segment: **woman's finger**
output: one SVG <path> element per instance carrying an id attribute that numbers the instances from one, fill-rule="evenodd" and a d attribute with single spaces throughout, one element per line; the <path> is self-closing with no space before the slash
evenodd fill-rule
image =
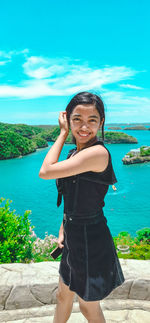
<path id="1" fill-rule="evenodd" d="M 63 248 L 64 246 L 62 243 L 58 243 L 59 248 Z"/>
<path id="2" fill-rule="evenodd" d="M 58 246 L 61 248 L 65 247 L 64 246 L 63 243 L 64 239 L 64 235 L 62 234 L 60 235 L 59 236 L 57 242 L 58 242 Z"/>

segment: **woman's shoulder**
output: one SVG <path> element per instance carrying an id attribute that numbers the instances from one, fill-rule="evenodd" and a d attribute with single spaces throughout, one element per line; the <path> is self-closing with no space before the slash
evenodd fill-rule
<path id="1" fill-rule="evenodd" d="M 109 155 L 111 156 L 109 149 L 105 146 L 104 142 L 100 140 L 96 141 L 93 145 L 92 143 L 92 146 L 99 145 L 101 146 L 108 151 Z"/>
<path id="2" fill-rule="evenodd" d="M 108 152 L 110 156 L 110 153 L 108 149 L 104 144 L 104 142 L 100 140 L 97 140 L 97 141 L 93 143 L 89 146 L 88 147 L 88 148 L 96 145 L 99 145 L 108 151 Z M 69 158 L 76 150 L 77 152 L 77 147 L 70 149 L 68 153 L 67 158 Z"/>
<path id="3" fill-rule="evenodd" d="M 80 176 L 81 179 L 89 180 L 94 182 L 102 184 L 111 185 L 117 182 L 117 179 L 115 175 L 113 167 L 112 162 L 111 154 L 109 150 L 105 145 L 103 141 L 98 140 L 98 141 L 93 144 L 92 146 L 96 145 L 100 145 L 104 147 L 108 152 L 109 156 L 108 164 L 104 171 L 98 172 L 88 171 L 90 172 L 81 173 Z"/>

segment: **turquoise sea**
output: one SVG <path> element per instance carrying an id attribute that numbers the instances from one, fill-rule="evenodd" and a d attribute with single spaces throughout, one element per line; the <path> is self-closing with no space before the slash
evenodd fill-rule
<path id="1" fill-rule="evenodd" d="M 55 180 L 42 180 L 38 175 L 43 161 L 49 149 L 54 143 L 49 141 L 49 147 L 40 149 L 33 153 L 22 158 L 18 158 L 0 161 L 0 197 L 12 200 L 10 207 L 11 210 L 16 210 L 16 214 L 24 215 L 25 210 L 31 210 L 32 212 L 29 217 L 31 224 L 35 226 L 34 231 L 40 238 L 44 238 L 46 232 L 58 236 L 58 232 L 63 218 L 63 203 L 58 209 L 56 204 L 57 198 L 57 192 Z M 127 165 L 123 165 L 122 159 L 127 152 L 131 149 L 140 147 L 142 145 L 150 145 L 150 131 L 144 130 L 121 130 L 124 132 L 137 138 L 139 144 L 105 144 L 111 153 L 114 168 L 118 182 L 115 184 L 118 191 L 113 191 L 111 185 L 105 198 L 104 214 L 108 221 L 107 223 L 113 236 L 117 235 L 121 231 L 127 231 L 134 236 L 137 230 L 146 227 L 150 227 L 150 201 L 149 194 L 150 172 L 150 162 L 141 164 Z M 75 145 L 65 144 L 61 153 L 60 160 L 66 159 L 67 154 L 70 149 L 75 147 Z"/>

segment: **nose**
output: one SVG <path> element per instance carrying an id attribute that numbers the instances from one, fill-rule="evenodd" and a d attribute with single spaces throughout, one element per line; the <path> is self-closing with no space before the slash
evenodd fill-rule
<path id="1" fill-rule="evenodd" d="M 81 129 L 86 130 L 88 127 L 89 126 L 85 123 L 87 122 L 83 122 L 81 126 Z"/>

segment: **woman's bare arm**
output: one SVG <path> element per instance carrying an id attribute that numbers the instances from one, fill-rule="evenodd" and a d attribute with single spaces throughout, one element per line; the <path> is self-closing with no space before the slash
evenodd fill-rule
<path id="1" fill-rule="evenodd" d="M 73 157 L 63 161 L 59 162 L 58 161 L 62 148 L 67 137 L 69 132 L 69 128 L 66 115 L 66 112 L 60 112 L 59 118 L 60 130 L 60 134 L 57 139 L 53 145 L 50 149 L 45 158 L 39 173 L 39 177 L 45 179 L 53 179 L 66 177 L 71 176 L 88 171 L 92 171 L 99 172 L 104 171 L 108 164 L 109 156 L 108 151 L 102 145 L 92 146 L 80 151 L 75 155 Z"/>
<path id="2" fill-rule="evenodd" d="M 59 231 L 59 233 L 62 233 L 63 231 L 63 221 L 62 221 Z"/>
<path id="3" fill-rule="evenodd" d="M 100 145 L 92 146 L 80 151 L 75 155 L 73 157 L 63 161 L 57 162 L 57 161 L 59 157 L 62 145 L 63 140 L 62 134 L 60 134 L 53 146 L 52 146 L 45 159 L 39 173 L 39 177 L 45 179 L 53 179 L 66 177 L 71 176 L 88 171 L 92 171 L 99 172 L 104 171 L 108 164 L 109 155 L 107 150 L 102 146 Z"/>
<path id="4" fill-rule="evenodd" d="M 55 142 L 48 153 L 47 154 L 45 158 L 41 168 L 40 170 L 40 174 L 45 172 L 45 169 L 47 169 L 47 166 L 57 162 L 59 158 L 62 148 L 67 137 L 69 133 L 69 127 L 66 114 L 66 110 L 64 113 L 63 111 L 59 113 L 59 118 L 60 134 Z"/>
<path id="5" fill-rule="evenodd" d="M 47 154 L 45 158 L 41 167 L 40 172 L 39 174 L 45 173 L 45 172 L 48 168 L 48 166 L 54 164 L 58 161 L 62 148 L 67 137 L 66 133 L 62 131 L 61 130 L 59 137 L 58 135 L 57 139 Z M 42 177 L 40 175 L 38 176 Z"/>

